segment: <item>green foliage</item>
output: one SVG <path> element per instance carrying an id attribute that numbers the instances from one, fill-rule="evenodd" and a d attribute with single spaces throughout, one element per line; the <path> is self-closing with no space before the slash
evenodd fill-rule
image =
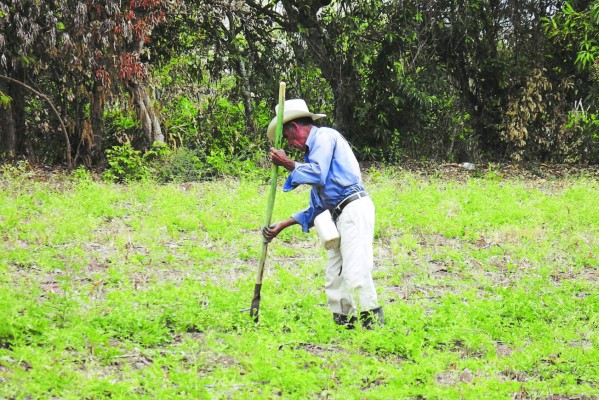
<path id="1" fill-rule="evenodd" d="M 575 60 L 575 64 L 583 69 L 587 69 L 594 65 L 599 55 L 599 46 L 592 41 L 587 38 L 580 43 L 580 49 Z"/>
<path id="2" fill-rule="evenodd" d="M 149 162 L 158 161 L 164 158 L 170 156 L 171 152 L 170 148 L 163 142 L 154 142 L 149 150 L 144 153 L 143 158 L 144 162 Z"/>
<path id="3" fill-rule="evenodd" d="M 176 102 L 168 103 L 164 111 L 169 117 L 165 122 L 165 130 L 170 142 L 180 145 L 190 146 L 195 141 L 198 135 L 198 121 L 197 117 L 198 111 L 198 105 L 186 97 L 179 97 Z"/>
<path id="4" fill-rule="evenodd" d="M 13 181 L 24 181 L 31 177 L 30 164 L 26 161 L 21 160 L 15 163 L 7 163 L 0 165 L 0 174 L 6 179 Z"/>
<path id="5" fill-rule="evenodd" d="M 75 182 L 82 184 L 87 184 L 92 182 L 93 180 L 92 173 L 91 175 L 90 171 L 83 166 L 80 166 L 71 172 L 71 179 Z"/>
<path id="6" fill-rule="evenodd" d="M 550 19 L 544 19 L 544 26 L 549 38 L 563 42 L 567 42 L 569 47 L 576 50 L 576 57 L 573 63 L 581 69 L 587 70 L 595 66 L 595 62 L 599 56 L 599 3 L 596 1 L 591 1 L 587 9 L 581 10 L 573 8 L 573 2 L 566 2 L 561 11 Z"/>
<path id="7" fill-rule="evenodd" d="M 128 142 L 121 146 L 115 146 L 107 152 L 107 161 L 110 168 L 102 174 L 104 179 L 111 182 L 125 183 L 152 180 L 163 183 L 172 182 L 194 182 L 228 176 L 250 178 L 263 177 L 266 173 L 264 169 L 258 167 L 262 153 L 245 156 L 250 158 L 245 158 L 230 154 L 225 149 L 214 150 L 208 155 L 183 147 L 171 151 L 166 144 L 157 142 L 145 153 L 135 149 Z"/>
<path id="8" fill-rule="evenodd" d="M 213 150 L 206 158 L 205 166 L 206 166 L 208 176 L 219 177 L 229 176 L 236 177 L 256 177 L 265 175 L 264 171 L 257 168 L 258 159 L 262 153 L 255 155 L 251 158 L 244 159 L 236 156 L 227 154 L 225 150 Z"/>
<path id="9" fill-rule="evenodd" d="M 106 150 L 106 156 L 109 169 L 104 172 L 103 176 L 106 180 L 119 183 L 143 180 L 150 178 L 151 172 L 148 166 L 144 163 L 144 159 L 141 151 L 133 148 L 130 142 L 127 142 L 120 146 L 114 146 L 110 149 Z"/>
<path id="10" fill-rule="evenodd" d="M 163 97 L 165 115 L 169 116 L 165 123 L 166 142 L 174 149 L 173 154 L 159 165 L 154 166 L 160 181 L 196 181 L 225 176 L 246 177 L 264 174 L 262 169 L 257 167 L 263 157 L 266 144 L 266 135 L 255 133 L 256 126 L 262 133 L 272 117 L 272 107 L 262 102 L 254 105 L 252 116 L 255 126 L 247 126 L 245 108 L 242 102 L 235 100 L 238 87 L 232 76 L 225 76 L 218 80 L 209 80 L 200 73 L 199 79 L 210 88 L 209 92 L 196 96 L 191 96 L 187 83 L 180 76 L 198 73 L 190 69 L 197 68 L 197 60 L 193 61 L 185 57 L 180 57 L 172 60 L 156 73 L 161 85 L 169 89 Z"/>
<path id="11" fill-rule="evenodd" d="M 4 93 L 0 90 L 0 108 L 2 108 L 7 109 L 11 107 L 11 104 L 12 98 Z"/>
<path id="12" fill-rule="evenodd" d="M 121 146 L 115 146 L 107 152 L 107 161 L 110 167 L 103 175 L 104 179 L 113 182 L 126 182 L 143 181 L 153 179 L 159 182 L 185 182 L 191 180 L 195 180 L 201 176 L 201 164 L 197 157 L 184 148 L 173 151 L 164 143 L 156 142 L 144 153 L 133 148 L 131 144 L 128 142 Z"/>
<path id="13" fill-rule="evenodd" d="M 65 117 L 73 151 L 100 162 L 99 152 L 127 142 L 138 150 L 148 146 L 139 117 L 144 110 L 157 111 L 165 141 L 172 150 L 187 148 L 207 169 L 202 178 L 245 171 L 238 163 L 252 164 L 267 146 L 264 130 L 273 114 L 278 80 L 288 81 L 288 98 L 304 98 L 312 109 L 329 115 L 322 123 L 338 127 L 365 160 L 399 163 L 407 157 L 456 161 L 481 157 L 490 160 L 516 159 L 596 162 L 596 152 L 590 147 L 592 124 L 565 126 L 573 103 L 582 99 L 589 110 L 597 109 L 599 37 L 599 5 L 597 1 L 578 2 L 492 1 L 441 2 L 432 7 L 422 7 L 418 2 L 384 1 L 326 2 L 320 7 L 249 3 L 240 8 L 236 2 L 106 2 L 116 13 L 73 13 L 69 0 L 46 2 L 11 1 L 0 17 L 0 50 L 6 57 L 5 75 L 35 83 Z M 0 149 L 44 163 L 61 163 L 65 146 L 56 122 L 37 98 L 30 97 L 3 80 L 0 105 L 17 134 L 15 149 Z M 153 31 L 150 39 L 115 31 L 112 36 L 92 27 L 114 25 L 114 15 L 130 15 L 137 24 Z M 151 92 L 151 105 L 127 100 L 136 80 Z M 127 53 L 130 39 L 145 45 L 140 53 Z M 181 153 L 176 163 L 187 157 L 191 166 L 199 163 Z M 542 82 L 536 78 L 537 71 L 545 71 Z M 134 154 L 122 154 L 118 157 L 135 159 Z M 164 179 L 177 179 L 173 170 Z"/>
<path id="14" fill-rule="evenodd" d="M 566 128 L 574 132 L 577 139 L 577 146 L 578 150 L 571 155 L 571 161 L 594 160 L 599 159 L 599 113 L 587 111 L 583 109 L 569 113 Z"/>
<path id="15" fill-rule="evenodd" d="M 256 148 L 255 140 L 247 134 L 247 130 L 245 124 L 243 105 L 239 102 L 232 101 L 228 98 L 227 93 L 234 89 L 234 81 L 228 79 L 222 81 L 217 89 L 217 95 L 204 104 L 200 110 L 198 117 L 200 120 L 199 128 L 201 135 L 199 144 L 207 155 L 214 151 L 224 150 L 228 155 L 239 154 L 247 154 Z"/>
<path id="16" fill-rule="evenodd" d="M 106 112 L 105 111 L 106 126 L 106 130 L 109 138 L 108 143 L 114 143 L 119 140 L 128 141 L 132 141 L 141 136 L 141 129 L 135 119 L 135 114 L 130 110 L 124 110 L 120 108 L 114 108 Z"/>
<path id="17" fill-rule="evenodd" d="M 206 173 L 206 169 L 203 163 L 195 152 L 185 147 L 174 149 L 168 156 L 161 158 L 159 162 L 153 164 L 153 167 L 156 172 L 156 177 L 159 182 L 176 182 L 180 183 L 185 182 L 201 181 Z"/>

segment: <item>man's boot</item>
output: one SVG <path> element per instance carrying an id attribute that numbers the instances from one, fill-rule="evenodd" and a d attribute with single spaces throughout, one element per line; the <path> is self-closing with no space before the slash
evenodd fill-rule
<path id="1" fill-rule="evenodd" d="M 333 317 L 335 324 L 343 326 L 347 329 L 354 329 L 354 324 L 357 320 L 358 319 L 354 316 L 350 316 L 336 313 L 333 313 Z"/>
<path id="2" fill-rule="evenodd" d="M 384 316 L 382 307 L 377 308 L 372 310 L 366 311 L 360 313 L 360 320 L 363 327 L 370 330 L 375 328 L 375 326 L 384 326 Z"/>

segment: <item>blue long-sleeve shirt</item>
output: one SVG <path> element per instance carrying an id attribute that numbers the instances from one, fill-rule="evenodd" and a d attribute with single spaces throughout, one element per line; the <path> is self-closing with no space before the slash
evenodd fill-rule
<path id="1" fill-rule="evenodd" d="M 304 156 L 304 163 L 296 162 L 295 168 L 290 174 L 283 187 L 284 192 L 292 190 L 302 184 L 308 184 L 312 186 L 309 207 L 291 216 L 301 225 L 304 232 L 308 232 L 309 228 L 313 226 L 314 218 L 326 209 L 331 210 L 346 197 L 354 193 L 364 190 L 359 165 L 356 158 L 351 149 L 350 145 L 340 133 L 333 129 L 324 127 L 320 128 L 313 126 L 306 142 L 306 152 Z"/>

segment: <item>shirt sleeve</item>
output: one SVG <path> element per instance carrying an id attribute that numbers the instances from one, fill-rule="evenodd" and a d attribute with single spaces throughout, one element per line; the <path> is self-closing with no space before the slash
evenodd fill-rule
<path id="1" fill-rule="evenodd" d="M 311 212 L 309 208 L 308 209 L 298 212 L 291 216 L 295 220 L 296 220 L 301 227 L 303 232 L 309 232 L 309 220 Z"/>
<path id="2" fill-rule="evenodd" d="M 325 210 L 325 209 L 321 202 L 316 193 L 316 189 L 314 187 L 311 192 L 310 203 L 308 208 L 292 215 L 292 218 L 297 221 L 299 225 L 301 225 L 303 232 L 309 232 L 309 229 L 314 226 L 314 221 L 315 217 Z"/>
<path id="3" fill-rule="evenodd" d="M 335 141 L 334 136 L 325 130 L 314 132 L 317 136 L 313 142 L 308 155 L 305 159 L 305 163 L 300 163 L 296 162 L 296 168 L 290 174 L 284 185 L 283 190 L 288 191 L 292 190 L 302 184 L 306 184 L 318 186 L 322 186 L 325 184 L 333 156 Z"/>

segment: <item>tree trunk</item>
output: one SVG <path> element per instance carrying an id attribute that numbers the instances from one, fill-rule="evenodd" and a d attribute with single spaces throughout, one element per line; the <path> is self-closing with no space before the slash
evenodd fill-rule
<path id="1" fill-rule="evenodd" d="M 240 54 L 236 57 L 238 58 L 237 67 L 239 78 L 241 82 L 241 93 L 244 105 L 245 115 L 246 128 L 249 135 L 255 138 L 257 134 L 257 130 L 254 124 L 253 117 L 253 107 L 250 87 L 249 80 L 243 56 Z"/>
<path id="2" fill-rule="evenodd" d="M 24 92 L 21 87 L 17 82 L 23 82 L 25 75 L 22 71 L 17 70 L 13 70 L 8 77 L 15 80 L 9 83 L 9 95 L 12 99 L 11 109 L 15 133 L 15 145 L 16 155 L 23 155 L 30 161 L 34 161 L 34 155 L 33 146 L 27 135 L 25 120 L 25 113 L 26 101 Z"/>
<path id="3" fill-rule="evenodd" d="M 13 159 L 16 154 L 16 136 L 15 123 L 12 106 L 9 108 L 4 108 L 0 107 L 0 139 L 3 144 L 0 148 L 0 151 L 4 151 L 6 155 L 9 159 Z M 10 85 L 5 83 L 4 81 L 0 81 L 0 91 L 8 95 L 9 93 Z"/>
<path id="4" fill-rule="evenodd" d="M 0 130 L 2 141 L 4 145 L 2 149 L 6 152 L 6 154 L 9 159 L 13 159 L 16 154 L 16 139 L 15 122 L 13 117 L 12 108 L 7 109 L 0 109 L 0 121 L 1 125 Z"/>
<path id="5" fill-rule="evenodd" d="M 158 117 L 149 94 L 144 84 L 140 83 L 131 82 L 129 84 L 129 89 L 133 97 L 135 107 L 137 115 L 141 123 L 147 146 L 150 147 L 155 142 L 164 142 L 164 138 Z"/>
<path id="6" fill-rule="evenodd" d="M 334 100 L 334 126 L 350 141 L 358 139 L 354 115 L 355 100 L 357 91 L 356 70 L 351 60 L 345 59 L 335 48 L 323 30 L 323 26 L 319 23 L 317 15 L 320 8 L 330 3 L 328 0 L 324 0 L 319 3 L 315 2 L 312 8 L 294 9 L 294 3 L 284 2 L 286 11 L 289 15 L 289 24 L 287 29 L 291 31 L 299 26 L 302 26 L 302 34 L 311 51 L 305 53 L 309 57 L 314 57 L 313 59 L 321 69 L 322 75 L 332 88 Z"/>
<path id="7" fill-rule="evenodd" d="M 103 152 L 102 145 L 105 133 L 105 122 L 104 117 L 105 95 L 104 86 L 97 81 L 92 88 L 92 95 L 90 101 L 90 117 L 92 134 L 90 140 L 92 160 L 93 164 L 103 166 L 105 162 L 105 157 Z"/>
<path id="8" fill-rule="evenodd" d="M 355 87 L 350 81 L 344 82 L 345 77 L 340 77 L 338 81 L 334 79 L 333 91 L 335 106 L 335 127 L 350 141 L 358 139 L 356 131 L 356 127 L 354 115 L 355 99 Z"/>
<path id="9" fill-rule="evenodd" d="M 249 75 L 246 67 L 245 58 L 243 54 L 243 50 L 239 48 L 236 42 L 236 38 L 239 32 L 240 25 L 237 18 L 231 11 L 227 12 L 227 16 L 229 23 L 229 29 L 227 30 L 228 38 L 227 46 L 230 52 L 235 58 L 235 66 L 241 89 L 241 94 L 244 105 L 244 114 L 247 133 L 251 136 L 257 138 L 258 133 L 253 120 L 253 108 Z"/>

